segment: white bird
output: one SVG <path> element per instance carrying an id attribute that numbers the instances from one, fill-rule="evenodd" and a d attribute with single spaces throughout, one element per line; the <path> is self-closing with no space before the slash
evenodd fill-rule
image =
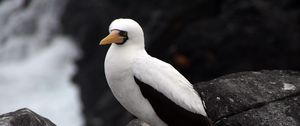
<path id="1" fill-rule="evenodd" d="M 144 45 L 144 37 L 142 28 L 137 22 L 131 19 L 116 19 L 110 24 L 109 29 L 110 34 L 108 36 L 101 40 L 100 45 L 104 45 L 111 44 L 106 56 L 104 65 L 106 78 L 109 86 L 112 92 L 116 98 L 127 110 L 138 118 L 153 126 L 182 126 L 180 125 L 191 126 L 208 125 L 208 119 L 201 99 L 198 94 L 194 89 L 191 83 L 174 68 L 169 64 L 162 61 L 147 54 Z"/>

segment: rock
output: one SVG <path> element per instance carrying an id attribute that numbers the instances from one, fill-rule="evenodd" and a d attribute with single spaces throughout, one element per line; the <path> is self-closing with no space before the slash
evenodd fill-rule
<path id="1" fill-rule="evenodd" d="M 262 106 L 258 108 L 253 108 L 243 112 L 239 113 L 238 113 L 227 118 L 223 118 L 218 122 L 216 126 L 254 126 L 261 125 L 266 126 L 264 125 L 271 126 L 299 126 L 300 124 L 300 97 L 298 94 L 298 96 L 287 98 L 277 101 L 271 102 Z"/>
<path id="2" fill-rule="evenodd" d="M 266 126 L 300 126 L 300 72 L 275 70 L 273 71 L 245 72 L 231 74 L 206 82 L 197 83 L 196 89 L 200 94 L 205 102 L 207 108 L 207 112 L 210 118 L 215 122 L 216 126 Z"/>
<path id="3" fill-rule="evenodd" d="M 46 118 L 43 117 L 37 114 L 29 109 L 25 108 L 18 110 L 14 112 L 11 112 L 6 114 L 0 115 L 0 126 L 56 126 L 56 125 Z"/>

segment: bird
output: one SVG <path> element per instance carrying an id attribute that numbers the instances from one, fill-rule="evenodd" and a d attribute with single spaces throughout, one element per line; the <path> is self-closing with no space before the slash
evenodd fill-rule
<path id="1" fill-rule="evenodd" d="M 152 126 L 204 126 L 211 125 L 205 109 L 205 103 L 202 101 L 200 96 L 194 88 L 192 84 L 171 65 L 163 61 L 151 56 L 146 52 L 145 47 L 144 33 L 142 27 L 137 22 L 132 19 L 126 18 L 120 18 L 112 21 L 109 27 L 109 34 L 100 41 L 98 45 L 110 45 L 105 57 L 104 66 L 104 71 L 107 82 L 114 96 L 124 108 L 136 117 L 141 120 Z"/>

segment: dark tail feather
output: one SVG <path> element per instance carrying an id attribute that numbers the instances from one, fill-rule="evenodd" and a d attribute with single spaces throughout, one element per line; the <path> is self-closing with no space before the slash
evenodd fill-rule
<path id="1" fill-rule="evenodd" d="M 215 126 L 213 121 L 209 118 L 207 117 L 208 122 L 208 126 Z"/>

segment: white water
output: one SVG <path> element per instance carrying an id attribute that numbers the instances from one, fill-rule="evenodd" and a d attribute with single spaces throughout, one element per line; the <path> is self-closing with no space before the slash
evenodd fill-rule
<path id="1" fill-rule="evenodd" d="M 59 34 L 59 17 L 66 1 L 64 0 L 31 0 L 27 6 L 24 6 L 26 0 L 3 0 L 0 4 L 0 114 L 9 112 L 26 107 L 47 118 L 59 126 L 83 126 L 83 121 L 81 111 L 81 106 L 79 96 L 79 92 L 76 86 L 72 83 L 71 79 L 76 70 L 74 62 L 78 57 L 80 53 L 70 38 L 63 36 Z"/>

